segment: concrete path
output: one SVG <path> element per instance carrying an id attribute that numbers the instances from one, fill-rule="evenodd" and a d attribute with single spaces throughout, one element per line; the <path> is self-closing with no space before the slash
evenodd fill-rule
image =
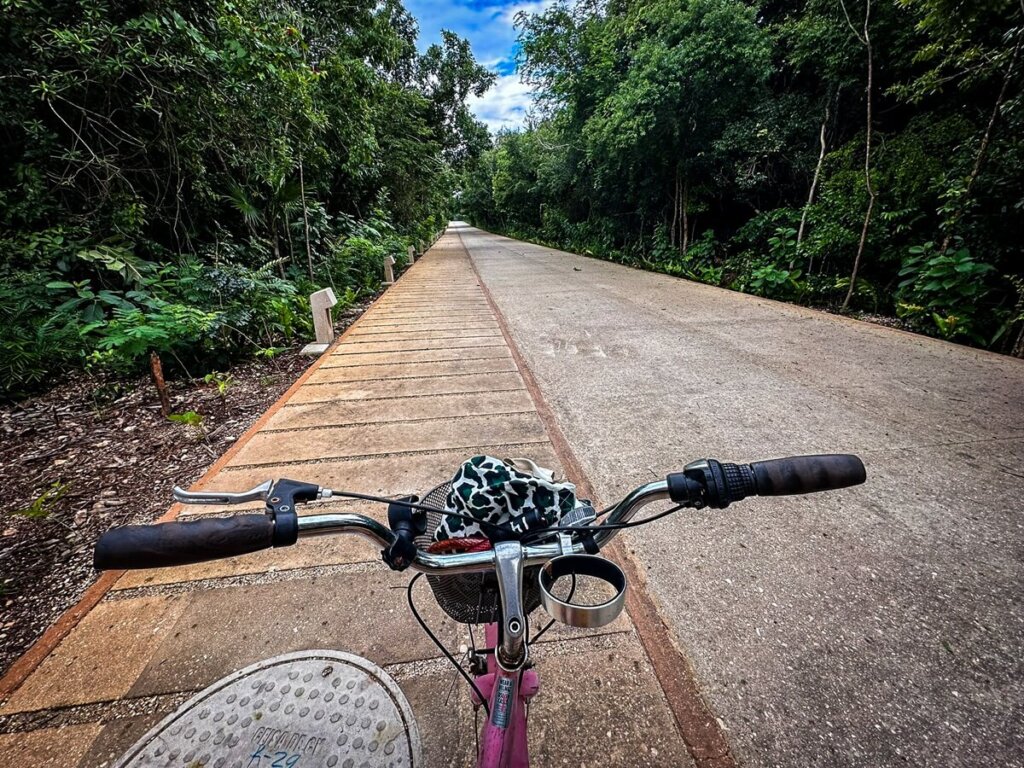
<path id="1" fill-rule="evenodd" d="M 329 647 L 366 656 L 397 677 L 416 710 L 429 766 L 470 765 L 474 749 L 473 720 L 464 683 L 452 685 L 453 671 L 413 621 L 404 601 L 409 574 L 394 574 L 380 563 L 378 553 L 362 539 L 336 537 L 305 540 L 292 548 L 190 567 L 124 573 L 80 621 L 72 613 L 53 632 L 74 626 L 47 656 L 46 641 L 17 668 L 32 671 L 0 707 L 0 765 L 96 768 L 107 764 L 193 692 L 254 661 L 294 650 Z M 451 477 L 458 464 L 469 455 L 530 456 L 546 466 L 559 467 L 560 459 L 456 233 L 442 238 L 227 455 L 198 487 L 239 490 L 282 475 L 359 492 L 391 495 L 422 492 Z M 534 649 L 543 687 L 530 712 L 531 740 L 537 765 L 687 765 L 691 762 L 672 713 L 631 621 L 624 617 L 594 633 L 555 628 Z M 466 630 L 444 617 L 422 581 L 417 604 L 450 649 L 467 640 Z M 363 503 L 333 502 L 316 508 L 350 509 L 382 517 L 385 510 Z M 190 508 L 188 515 L 219 510 Z M 0 691 L 17 683 L 5 678 Z"/>
<path id="2" fill-rule="evenodd" d="M 724 727 L 734 754 L 747 766 L 1024 766 L 1024 366 L 1021 361 L 535 246 L 456 226 L 542 393 L 601 498 L 610 501 L 643 480 L 662 476 L 696 457 L 749 460 L 799 453 L 849 451 L 864 457 L 869 481 L 862 488 L 813 497 L 745 502 L 725 511 L 679 515 L 631 534 L 630 545 L 647 573 L 647 585 Z"/>

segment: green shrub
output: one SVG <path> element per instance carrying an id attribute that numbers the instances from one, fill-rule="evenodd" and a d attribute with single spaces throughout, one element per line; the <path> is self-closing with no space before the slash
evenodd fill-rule
<path id="1" fill-rule="evenodd" d="M 722 245 L 716 241 L 713 230 L 704 231 L 700 238 L 690 245 L 685 255 L 669 243 L 665 235 L 665 228 L 660 226 L 656 233 L 654 246 L 650 253 L 650 261 L 640 260 L 643 266 L 669 274 L 713 285 L 721 285 L 725 270 L 718 263 Z"/>
<path id="2" fill-rule="evenodd" d="M 0 400 L 22 395 L 38 387 L 77 364 L 85 344 L 80 336 L 77 320 L 54 313 L 53 293 L 45 287 L 51 274 L 37 270 L 0 275 L 0 357 L 3 361 L 0 371 Z"/>
<path id="3" fill-rule="evenodd" d="M 925 330 L 936 332 L 948 340 L 964 335 L 980 344 L 986 342 L 978 332 L 978 321 L 982 311 L 981 302 L 990 290 L 986 278 L 995 269 L 989 264 L 978 262 L 966 247 L 939 251 L 933 242 L 911 248 L 899 274 L 903 279 L 899 284 L 897 299 L 898 316 L 909 320 Z"/>
<path id="4" fill-rule="evenodd" d="M 789 298 L 802 292 L 802 286 L 799 280 L 802 273 L 800 269 L 788 269 L 769 261 L 755 263 L 747 280 L 740 284 L 740 289 L 761 296 L 780 299 Z"/>
<path id="5" fill-rule="evenodd" d="M 870 281 L 863 277 L 858 277 L 854 285 L 854 290 L 852 301 L 854 305 L 863 309 L 870 308 L 874 312 L 878 311 L 880 297 L 877 287 Z M 840 305 L 848 292 L 850 283 L 850 277 L 838 278 L 827 276 L 824 281 L 826 287 L 823 292 L 828 303 L 835 305 Z"/>

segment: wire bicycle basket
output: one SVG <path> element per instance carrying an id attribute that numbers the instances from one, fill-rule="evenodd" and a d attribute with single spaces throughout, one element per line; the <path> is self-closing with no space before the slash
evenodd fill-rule
<path id="1" fill-rule="evenodd" d="M 484 624 L 500 621 L 500 596 L 496 574 L 492 572 L 447 575 L 443 576 L 427 574 L 426 578 L 431 588 L 435 599 L 445 613 L 455 622 L 466 624 Z M 542 602 L 538 576 L 539 567 L 524 569 L 523 586 L 524 615 L 532 613 Z M 416 538 L 415 543 L 418 548 L 425 549 L 434 544 L 433 533 L 441 523 L 441 513 L 428 510 L 426 534 Z M 452 484 L 447 482 L 430 490 L 421 501 L 424 505 L 443 509 Z"/>

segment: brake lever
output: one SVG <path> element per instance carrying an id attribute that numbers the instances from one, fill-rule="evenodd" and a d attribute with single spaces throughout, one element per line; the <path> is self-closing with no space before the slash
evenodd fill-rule
<path id="1" fill-rule="evenodd" d="M 276 547 L 294 544 L 298 537 L 298 518 L 296 510 L 297 503 L 307 502 L 329 498 L 333 495 L 331 490 L 316 485 L 282 478 L 277 481 L 269 480 L 246 491 L 234 493 L 230 492 L 206 491 L 190 492 L 175 486 L 172 492 L 176 501 L 183 504 L 210 505 L 230 505 L 259 500 L 266 500 L 266 512 L 273 520 L 272 545 Z"/>
<path id="2" fill-rule="evenodd" d="M 174 499 L 180 503 L 190 505 L 230 505 L 259 500 L 270 501 L 269 507 L 281 502 L 278 496 L 288 496 L 288 504 L 292 504 L 292 497 L 299 501 L 325 500 L 333 496 L 333 490 L 309 484 L 283 479 L 279 481 L 268 480 L 244 492 L 208 491 L 191 492 L 175 486 L 172 491 Z"/>
<path id="3" fill-rule="evenodd" d="M 175 486 L 172 492 L 175 501 L 183 504 L 194 505 L 231 505 L 267 499 L 274 485 L 271 479 L 266 481 L 246 491 L 238 492 L 214 491 L 203 491 L 191 492 Z"/>

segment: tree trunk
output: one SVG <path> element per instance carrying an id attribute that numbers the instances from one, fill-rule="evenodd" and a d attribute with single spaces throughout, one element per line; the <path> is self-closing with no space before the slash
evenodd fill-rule
<path id="1" fill-rule="evenodd" d="M 682 243 L 681 250 L 684 258 L 687 252 L 689 241 L 688 197 L 688 180 L 684 180 L 683 184 L 682 207 L 681 213 L 682 215 Z"/>
<path id="2" fill-rule="evenodd" d="M 829 104 L 826 100 L 825 112 L 820 129 L 820 148 L 819 157 L 817 162 L 807 200 L 803 210 L 796 238 L 794 257 L 790 262 L 789 269 L 793 269 L 796 256 L 799 252 L 806 229 L 806 223 L 809 210 L 814 201 L 827 146 L 826 137 L 826 132 L 829 116 Z M 813 264 L 813 256 L 808 259 L 807 273 L 810 274 Z"/>
<path id="3" fill-rule="evenodd" d="M 161 413 L 165 418 L 170 415 L 171 409 L 168 389 L 163 375 L 161 359 L 156 351 L 151 351 L 150 356 L 150 367 L 151 375 L 158 393 L 161 405 Z"/>
<path id="4" fill-rule="evenodd" d="M 1019 334 L 1017 334 L 1017 340 L 1014 344 L 1014 348 L 1009 352 L 1015 357 L 1024 357 L 1024 326 L 1021 326 L 1021 330 Z"/>
<path id="5" fill-rule="evenodd" d="M 1020 32 L 1010 62 L 1005 73 L 1001 89 L 996 99 L 970 174 L 956 212 L 950 221 L 939 252 L 945 253 L 949 248 L 953 235 L 954 228 L 966 209 L 972 187 L 980 172 L 990 141 L 993 129 L 1002 106 L 1018 59 L 1024 37 L 1024 32 Z"/>
<path id="6" fill-rule="evenodd" d="M 873 77 L 873 52 L 869 32 L 869 25 L 871 6 L 871 0 L 867 0 L 865 11 L 862 42 L 866 48 L 867 65 L 866 106 L 866 140 L 864 173 L 866 187 L 869 197 L 861 234 L 850 278 L 849 288 L 841 308 L 841 312 L 846 312 L 854 292 L 857 278 L 871 220 L 876 194 L 871 182 L 870 167 L 872 140 L 872 125 Z"/>
<path id="7" fill-rule="evenodd" d="M 284 226 L 288 248 L 288 262 L 291 263 L 294 261 L 294 246 L 290 228 L 290 222 L 288 216 L 287 211 L 283 211 L 283 216 Z"/>
<path id="8" fill-rule="evenodd" d="M 286 279 L 286 276 L 283 264 L 284 260 L 281 255 L 280 248 L 279 238 L 276 226 L 276 219 L 272 222 L 273 236 L 273 242 L 274 260 L 278 267 L 279 275 L 282 280 Z"/>
<path id="9" fill-rule="evenodd" d="M 1014 357 L 1020 358 L 1024 358 L 1024 326 L 1023 324 L 1011 352 Z"/>
<path id="10" fill-rule="evenodd" d="M 672 198 L 672 209 L 673 215 L 670 230 L 670 244 L 672 248 L 676 248 L 677 240 L 676 236 L 679 207 L 679 173 L 677 168 L 675 173 L 673 197 Z"/>
<path id="11" fill-rule="evenodd" d="M 300 193 L 302 204 L 304 231 L 304 236 L 306 247 L 307 257 L 308 275 L 311 282 L 314 282 L 314 273 L 313 260 L 309 235 L 308 211 L 305 192 L 303 162 L 300 156 L 299 165 Z"/>

